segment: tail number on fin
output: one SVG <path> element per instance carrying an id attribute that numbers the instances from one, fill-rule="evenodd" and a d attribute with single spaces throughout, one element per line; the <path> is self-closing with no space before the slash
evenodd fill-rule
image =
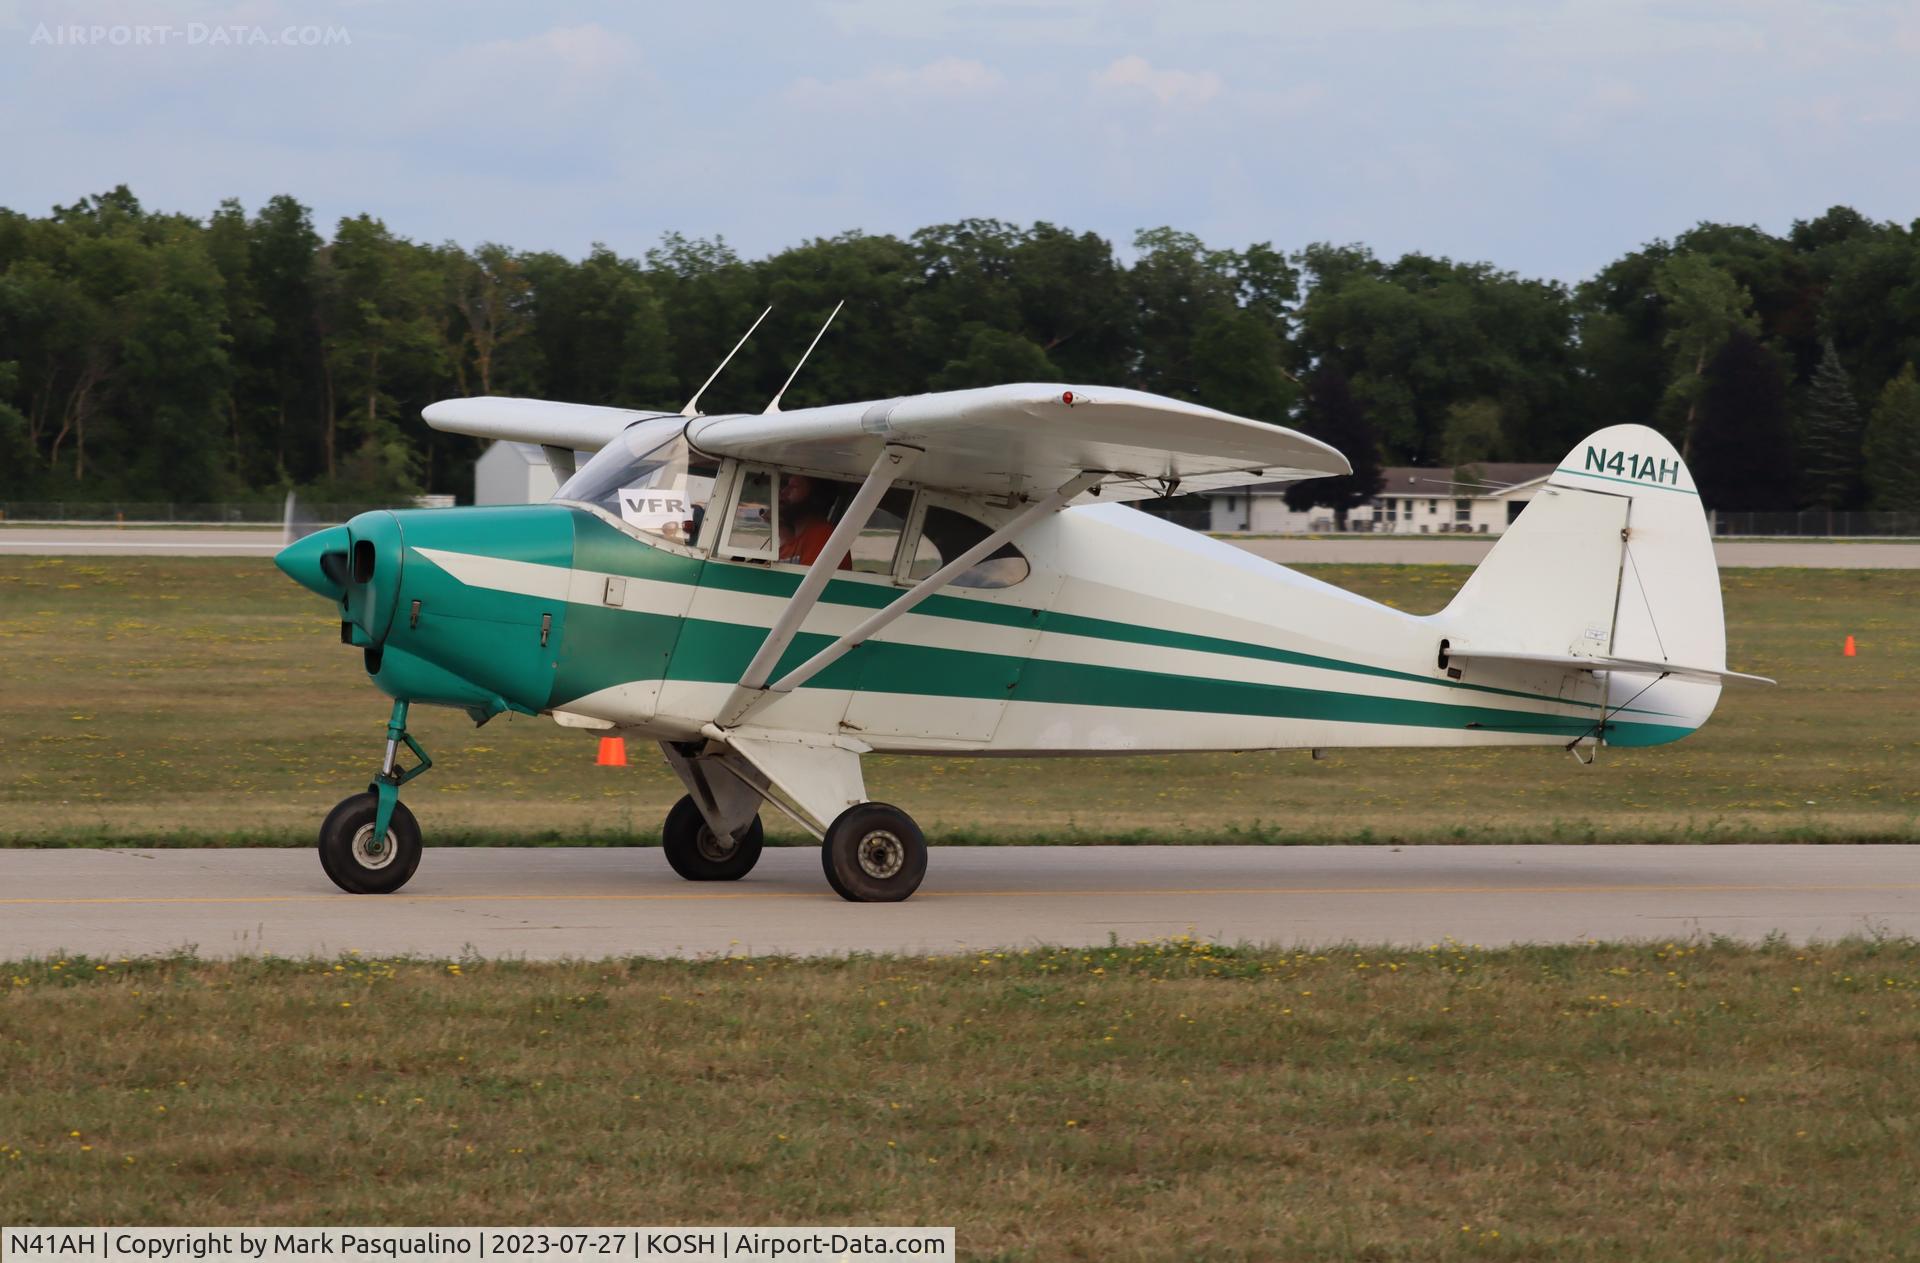
<path id="1" fill-rule="evenodd" d="M 1588 444 L 1585 449 L 1583 472 L 1598 472 L 1645 482 L 1678 487 L 1681 462 L 1676 459 L 1655 459 L 1641 454 L 1609 449 Z"/>

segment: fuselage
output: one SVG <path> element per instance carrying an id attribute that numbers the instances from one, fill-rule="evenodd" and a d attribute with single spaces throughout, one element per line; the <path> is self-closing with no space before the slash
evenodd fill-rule
<path id="1" fill-rule="evenodd" d="M 1018 539 L 1031 571 L 1008 588 L 946 588 L 796 690 L 763 704 L 750 719 L 756 731 L 840 735 L 878 751 L 1013 755 L 1319 747 L 1566 743 L 1594 732 L 1602 717 L 1600 685 L 1570 686 L 1558 672 L 1488 684 L 1451 679 L 1437 657 L 1447 615 L 1417 616 L 1380 604 L 1121 505 L 1096 505 L 1060 511 Z M 373 681 L 395 698 L 462 707 L 478 719 L 508 710 L 668 740 L 692 740 L 711 724 L 803 576 L 805 567 L 716 557 L 641 535 L 595 507 L 561 504 L 373 513 L 308 539 L 281 563 L 305 584 L 340 600 L 344 638 L 364 648 Z M 845 573 L 833 578 L 774 673 L 791 669 L 900 594 L 892 575 Z M 1605 738 L 1615 745 L 1676 740 L 1697 725 L 1686 716 L 1643 704 L 1608 716 Z M 349 573 L 317 577 L 318 557 L 347 552 Z"/>

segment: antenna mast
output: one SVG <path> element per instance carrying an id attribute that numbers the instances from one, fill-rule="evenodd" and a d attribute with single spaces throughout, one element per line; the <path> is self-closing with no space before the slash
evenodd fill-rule
<path id="1" fill-rule="evenodd" d="M 689 400 L 681 411 L 681 416 L 692 417 L 698 415 L 697 404 L 700 397 L 744 345 L 758 326 L 772 310 L 771 304 L 753 323 L 735 346 L 720 363 L 714 371 Z"/>
<path id="2" fill-rule="evenodd" d="M 844 299 L 837 304 L 798 361 L 789 376 L 763 411 L 763 415 L 780 412 L 780 401 L 823 336 L 844 305 Z"/>

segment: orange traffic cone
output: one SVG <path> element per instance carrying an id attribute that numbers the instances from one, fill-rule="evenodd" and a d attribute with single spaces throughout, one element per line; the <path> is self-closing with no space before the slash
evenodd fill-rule
<path id="1" fill-rule="evenodd" d="M 1843 656 L 1848 657 L 1856 657 L 1856 650 L 1855 639 L 1852 634 L 1848 634 L 1845 638 L 1843 649 Z"/>
<path id="2" fill-rule="evenodd" d="M 600 766 L 612 766 L 625 767 L 627 763 L 624 738 L 615 736 L 600 738 L 596 763 Z"/>

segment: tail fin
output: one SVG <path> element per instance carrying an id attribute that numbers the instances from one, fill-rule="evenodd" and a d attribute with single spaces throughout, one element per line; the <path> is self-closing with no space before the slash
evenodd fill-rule
<path id="1" fill-rule="evenodd" d="M 1485 682 L 1520 676 L 1556 684 L 1563 698 L 1606 705 L 1605 739 L 1612 744 L 1656 744 L 1677 739 L 1703 724 L 1714 708 L 1725 669 L 1725 635 L 1717 567 L 1707 522 L 1693 478 L 1669 440 L 1647 426 L 1619 425 L 1596 432 L 1572 450 L 1436 621 L 1460 661 L 1452 668 Z M 1630 667 L 1673 663 L 1675 676 Z M 1614 660 L 1570 667 L 1568 658 Z"/>

